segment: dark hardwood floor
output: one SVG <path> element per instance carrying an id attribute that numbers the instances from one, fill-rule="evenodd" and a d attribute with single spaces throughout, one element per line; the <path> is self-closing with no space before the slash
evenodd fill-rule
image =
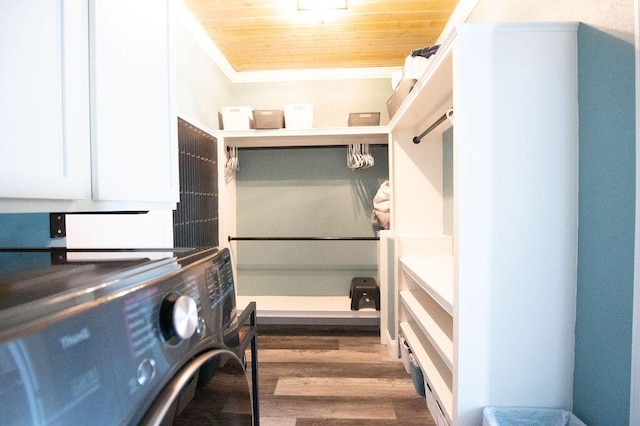
<path id="1" fill-rule="evenodd" d="M 261 426 L 362 425 L 436 425 L 427 409 L 425 399 L 417 395 L 410 377 L 406 372 L 401 361 L 388 355 L 386 347 L 381 345 L 377 329 L 368 327 L 298 327 L 261 325 L 258 329 L 258 362 Z"/>

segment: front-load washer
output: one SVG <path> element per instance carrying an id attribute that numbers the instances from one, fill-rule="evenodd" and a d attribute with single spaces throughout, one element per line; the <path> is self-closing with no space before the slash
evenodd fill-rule
<path id="1" fill-rule="evenodd" d="M 211 424 L 258 425 L 257 349 L 255 335 L 255 304 L 250 304 L 239 317 L 236 312 L 233 275 L 229 250 L 213 248 L 204 250 L 176 249 L 150 250 L 66 250 L 62 249 L 0 250 L 0 411 L 0 425 L 71 425 L 198 424 L 205 419 Z M 244 353 L 251 347 L 252 377 L 247 377 Z"/>

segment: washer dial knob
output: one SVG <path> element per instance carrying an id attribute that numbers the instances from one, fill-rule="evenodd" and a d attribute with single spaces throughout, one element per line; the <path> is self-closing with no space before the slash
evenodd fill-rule
<path id="1" fill-rule="evenodd" d="M 172 293 L 166 297 L 162 304 L 160 312 L 160 319 L 161 327 L 164 337 L 168 340 L 176 336 L 180 340 L 188 339 L 193 335 L 198 326 L 198 316 L 197 305 L 194 299 L 188 296 Z"/>

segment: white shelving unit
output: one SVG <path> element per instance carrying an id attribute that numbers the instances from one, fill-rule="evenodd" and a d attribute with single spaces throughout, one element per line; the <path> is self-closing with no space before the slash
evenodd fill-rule
<path id="1" fill-rule="evenodd" d="M 306 147 L 336 146 L 354 144 L 389 145 L 389 126 L 356 126 L 349 127 L 299 129 L 259 129 L 243 131 L 221 131 L 217 134 L 225 147 L 250 148 Z M 246 305 L 250 301 L 257 301 L 257 315 L 265 321 L 276 321 L 289 319 L 296 322 L 308 321 L 316 323 L 330 323 L 334 321 L 345 325 L 351 321 L 361 324 L 377 324 L 380 317 L 380 311 L 367 309 L 352 311 L 350 297 L 320 296 L 246 296 L 238 295 L 238 306 Z M 222 230 L 221 241 L 231 235 L 236 235 L 235 210 L 227 209 L 225 223 L 230 224 L 227 229 Z M 224 182 L 220 181 L 219 188 L 225 188 L 225 195 L 230 204 L 235 204 L 235 181 L 231 179 Z M 231 252 L 235 256 L 234 243 L 230 242 Z M 380 288 L 381 293 L 386 290 Z M 234 258 L 233 265 L 237 264 Z"/>
<path id="2" fill-rule="evenodd" d="M 430 384 L 434 395 L 440 406 L 448 422 L 451 423 L 453 416 L 451 409 L 453 405 L 452 378 L 451 370 L 442 364 L 430 343 L 416 325 L 409 322 L 400 322 L 400 328 L 418 361 L 420 367 L 424 375 Z M 437 414 L 432 412 L 432 416 L 435 420 Z"/>
<path id="3" fill-rule="evenodd" d="M 428 258 L 403 258 L 399 259 L 401 269 L 405 272 L 445 310 L 449 315 L 453 315 L 453 302 L 454 298 L 453 289 L 454 285 L 453 280 L 453 257 L 430 257 Z"/>
<path id="4" fill-rule="evenodd" d="M 401 300 L 407 310 L 415 320 L 421 331 L 426 336 L 449 370 L 453 369 L 452 317 L 440 313 L 430 300 L 423 292 L 417 291 L 404 290 L 400 292 Z"/>
<path id="5" fill-rule="evenodd" d="M 506 23 L 502 24 L 460 24 L 445 42 L 390 124 L 390 175 L 393 197 L 391 231 L 385 235 L 383 259 L 396 288 L 394 330 L 387 330 L 389 337 L 401 332 L 416 357 L 437 404 L 427 404 L 440 425 L 481 425 L 483 406 L 531 406 L 571 408 L 577 245 L 577 24 L 568 23 Z M 444 122 L 416 144 L 412 140 L 453 107 L 453 120 Z M 442 244 L 449 236 L 453 245 Z M 389 338 L 391 346 L 400 340 Z"/>

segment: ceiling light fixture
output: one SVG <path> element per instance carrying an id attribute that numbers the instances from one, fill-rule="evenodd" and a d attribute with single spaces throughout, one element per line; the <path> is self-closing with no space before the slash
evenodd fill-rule
<path id="1" fill-rule="evenodd" d="M 333 10 L 348 9 L 348 0 L 297 0 L 297 6 L 298 10 L 313 10 L 318 11 Z"/>

